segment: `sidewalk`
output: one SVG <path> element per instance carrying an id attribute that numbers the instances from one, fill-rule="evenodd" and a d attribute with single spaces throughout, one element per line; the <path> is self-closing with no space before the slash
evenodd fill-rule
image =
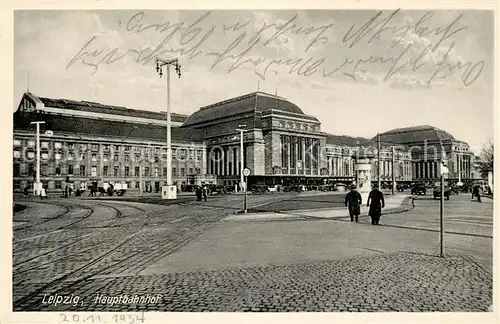
<path id="1" fill-rule="evenodd" d="M 278 212 L 280 213 L 270 212 L 239 214 L 231 215 L 221 220 L 223 221 L 237 221 L 260 220 L 285 220 L 314 218 L 327 219 L 331 219 L 349 217 L 347 208 L 330 208 L 328 209 L 323 208 L 319 209 L 308 209 L 288 211 Z M 385 203 L 385 207 L 382 211 L 383 215 L 399 213 L 405 212 L 413 208 L 412 199 L 410 195 L 395 195 L 393 196 L 386 196 Z M 369 208 L 364 205 L 361 208 L 361 215 L 367 215 Z"/>

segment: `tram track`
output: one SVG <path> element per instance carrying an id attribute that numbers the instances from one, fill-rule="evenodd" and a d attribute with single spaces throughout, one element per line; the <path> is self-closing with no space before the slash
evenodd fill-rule
<path id="1" fill-rule="evenodd" d="M 54 253 L 59 252 L 64 249 L 73 248 L 77 245 L 80 244 L 84 246 L 88 246 L 88 242 L 83 241 L 83 239 L 87 240 L 91 237 L 102 233 L 98 232 L 93 232 L 80 237 L 76 240 L 46 252 L 39 254 L 35 256 L 14 264 L 13 265 L 15 275 L 23 274 L 27 272 L 35 270 L 54 263 L 67 260 L 80 255 L 85 252 L 98 248 L 102 246 L 102 244 L 110 244 L 106 242 L 99 242 L 96 244 L 91 244 L 92 246 L 87 249 L 77 251 L 79 252 L 66 254 L 62 257 L 57 258 L 48 262 L 41 263 L 36 265 L 35 267 L 31 266 L 28 268 L 23 270 L 18 268 L 27 263 L 41 258 L 46 257 Z M 106 207 L 114 210 L 116 214 L 110 224 L 115 224 L 122 219 L 122 212 L 117 208 L 112 206 L 101 204 L 97 204 L 100 206 Z M 98 228 L 105 229 L 112 227 L 108 225 L 101 227 L 83 227 L 86 228 L 90 228 L 94 229 Z"/>
<path id="2" fill-rule="evenodd" d="M 32 310 L 36 305 L 40 305 L 37 297 L 43 292 L 62 284 L 63 287 L 58 288 L 54 293 L 58 293 L 62 291 L 66 293 L 71 290 L 71 286 L 76 286 L 79 282 L 83 282 L 94 276 L 106 269 L 114 266 L 117 264 L 127 261 L 127 259 L 123 259 L 115 262 L 110 265 L 86 275 L 78 279 L 71 281 L 65 285 L 63 284 L 66 280 L 76 276 L 80 273 L 96 265 L 101 261 L 115 252 L 121 247 L 129 243 L 137 237 L 142 231 L 142 230 L 148 226 L 150 219 L 150 213 L 142 209 L 144 214 L 143 217 L 144 218 L 142 223 L 138 230 L 134 234 L 129 235 L 118 244 L 104 253 L 95 258 L 74 270 L 59 277 L 43 285 L 32 292 L 14 301 L 14 309 L 18 308 L 22 308 L 22 310 Z M 138 251 L 137 253 L 142 253 L 142 251 Z"/>
<path id="3" fill-rule="evenodd" d="M 39 226 L 49 222 L 60 218 L 66 215 L 71 212 L 71 209 L 66 205 L 56 203 L 40 202 L 35 202 L 39 204 L 53 205 L 61 207 L 65 209 L 64 213 L 57 214 L 53 217 L 47 218 L 41 218 L 44 219 L 42 222 L 38 222 L 29 224 L 27 224 L 24 226 L 19 226 L 14 228 L 13 230 L 14 232 L 19 231 L 25 230 L 31 228 L 35 226 Z M 33 207 L 28 206 L 27 208 L 31 209 Z"/>
<path id="4" fill-rule="evenodd" d="M 141 271 L 151 263 L 161 257 L 175 252 L 187 244 L 193 239 L 203 233 L 220 219 L 226 215 L 228 208 L 237 209 L 236 204 L 229 204 L 229 206 L 220 206 L 200 205 L 201 209 L 193 208 L 193 213 L 188 217 L 183 217 L 177 221 L 177 207 L 169 206 L 165 209 L 148 212 L 142 208 L 129 204 L 123 204 L 123 207 L 136 209 L 139 213 L 117 218 L 100 228 L 107 228 L 111 225 L 117 225 L 118 220 L 133 216 L 142 215 L 143 222 L 134 233 L 123 238 L 121 242 L 75 269 L 45 283 L 41 283 L 35 290 L 23 296 L 19 296 L 14 302 L 14 309 L 25 310 L 41 309 L 40 301 L 44 293 L 50 293 L 55 294 L 59 293 L 70 294 L 87 285 L 87 281 L 93 277 L 112 274 L 113 275 L 131 271 L 137 273 Z M 169 228 L 167 235 L 162 231 L 154 231 L 143 238 L 139 234 L 152 223 L 157 227 L 164 227 Z M 39 265 L 43 267 L 55 262 L 60 262 L 82 252 L 62 257 Z M 133 248 L 125 250 L 123 249 L 134 240 Z M 215 215 L 211 213 L 206 213 L 207 209 L 218 210 Z M 17 289 L 23 289 L 18 283 Z M 135 241 L 138 237 L 141 241 Z M 181 234 L 177 235 L 179 230 Z"/>

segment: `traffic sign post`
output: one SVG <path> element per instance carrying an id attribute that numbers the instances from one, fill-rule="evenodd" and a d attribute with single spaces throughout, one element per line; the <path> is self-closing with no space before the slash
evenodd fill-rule
<path id="1" fill-rule="evenodd" d="M 244 213 L 247 213 L 247 177 L 251 174 L 250 169 L 246 168 L 244 168 L 242 172 L 242 173 L 244 177 Z"/>

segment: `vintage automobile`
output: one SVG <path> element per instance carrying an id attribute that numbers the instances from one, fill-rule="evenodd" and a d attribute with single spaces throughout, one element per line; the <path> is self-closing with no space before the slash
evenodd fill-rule
<path id="1" fill-rule="evenodd" d="M 426 195 L 427 189 L 424 183 L 415 183 L 411 188 L 411 194 L 414 195 L 419 195 L 421 194 Z"/>
<path id="2" fill-rule="evenodd" d="M 441 196 L 441 184 L 437 182 L 438 183 L 435 183 L 433 190 L 433 195 L 434 199 L 440 198 Z M 450 188 L 446 183 L 444 186 L 444 196 L 446 200 L 449 200 L 450 196 Z"/>

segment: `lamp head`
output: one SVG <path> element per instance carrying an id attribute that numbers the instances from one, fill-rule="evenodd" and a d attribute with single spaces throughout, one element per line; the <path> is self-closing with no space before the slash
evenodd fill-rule
<path id="1" fill-rule="evenodd" d="M 181 65 L 177 63 L 176 62 L 175 68 L 176 74 L 177 72 L 179 79 L 181 76 L 181 69 L 180 71 Z"/>

